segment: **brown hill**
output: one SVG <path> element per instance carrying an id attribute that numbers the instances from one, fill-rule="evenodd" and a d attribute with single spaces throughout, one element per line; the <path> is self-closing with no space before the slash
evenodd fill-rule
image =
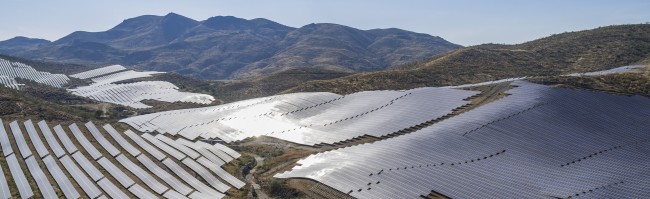
<path id="1" fill-rule="evenodd" d="M 284 92 L 311 91 L 330 91 L 340 93 L 347 93 L 365 90 L 392 89 L 405 89 L 423 86 L 437 86 L 454 85 L 487 81 L 513 77 L 532 76 L 544 76 L 600 70 L 650 61 L 650 25 L 641 25 L 623 25 L 611 26 L 576 32 L 563 33 L 521 44 L 513 45 L 504 45 L 490 44 L 468 47 L 421 61 L 396 67 L 392 70 L 362 73 L 332 80 L 308 82 Z"/>

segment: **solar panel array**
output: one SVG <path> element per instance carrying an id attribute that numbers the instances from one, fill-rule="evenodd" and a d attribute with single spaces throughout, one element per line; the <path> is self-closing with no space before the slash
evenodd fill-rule
<path id="1" fill-rule="evenodd" d="M 297 143 L 311 145 L 323 143 L 333 143 L 365 135 L 382 136 L 438 118 L 450 113 L 456 108 L 468 104 L 464 99 L 479 93 L 474 91 L 461 90 L 448 88 L 419 88 L 410 90 L 396 91 L 366 91 L 343 96 L 331 93 L 298 93 L 281 95 L 238 102 L 211 107 L 162 112 L 128 118 L 120 121 L 128 124 L 141 131 L 148 132 L 158 132 L 173 135 L 179 135 L 193 140 L 198 137 L 207 138 L 218 138 L 228 142 L 240 140 L 254 136 L 264 135 L 286 140 Z"/>
<path id="2" fill-rule="evenodd" d="M 275 176 L 281 178 L 310 178 L 357 198 L 414 198 L 428 195 L 432 190 L 452 198 L 644 198 L 650 195 L 650 161 L 647 157 L 650 151 L 650 99 L 638 96 L 632 97 L 548 87 L 524 82 L 516 82 L 517 87 L 509 91 L 510 95 L 499 100 L 450 118 L 418 131 L 372 143 L 343 148 L 313 155 L 299 161 L 293 169 Z"/>
<path id="3" fill-rule="evenodd" d="M 20 88 L 20 84 L 15 81 L 15 78 L 20 78 L 35 81 L 35 82 L 59 88 L 63 87 L 63 85 L 67 84 L 70 80 L 66 75 L 62 74 L 53 74 L 46 72 L 38 71 L 30 66 L 19 62 L 12 62 L 4 59 L 0 59 L 0 84 L 2 84 L 9 88 L 18 89 Z"/>
<path id="4" fill-rule="evenodd" d="M 104 84 L 117 82 L 132 79 L 145 77 L 149 77 L 154 74 L 159 74 L 165 72 L 147 71 L 138 71 L 129 70 L 125 71 L 92 78 L 93 79 L 91 80 L 97 84 Z"/>
<path id="5" fill-rule="evenodd" d="M 142 103 L 143 100 L 154 100 L 173 103 L 174 102 L 185 102 L 203 104 L 211 104 L 215 97 L 205 94 L 201 94 L 178 91 L 178 87 L 168 82 L 160 81 L 143 81 L 139 82 L 122 84 L 95 84 L 90 86 L 80 87 L 76 89 L 70 89 L 71 92 L 76 95 L 90 98 L 99 101 L 122 105 L 137 108 L 150 108 L 151 106 Z"/>
<path id="6" fill-rule="evenodd" d="M 22 123 L 16 121 L 10 122 L 7 129 L 0 119 L 0 144 L 8 166 L 0 169 L 0 198 L 58 198 L 62 197 L 71 198 L 155 198 L 166 197 L 176 198 L 197 197 L 222 198 L 231 187 L 241 188 L 246 184 L 223 170 L 220 166 L 240 156 L 237 152 L 222 145 L 212 145 L 199 141 L 195 142 L 181 139 L 173 139 L 160 135 L 145 134 L 147 140 L 154 139 L 161 143 L 152 148 L 138 147 L 149 143 L 139 135 L 130 130 L 121 135 L 108 123 L 99 128 L 93 123 L 89 122 L 81 126 L 70 124 L 67 129 L 60 125 L 54 126 L 53 131 L 45 121 L 40 121 L 36 126 L 30 119 Z M 9 184 L 14 184 L 18 193 L 10 193 Z M 2 169 L 9 169 L 9 175 L 3 175 Z M 154 162 L 149 157 L 157 157 L 158 161 Z M 170 156 L 174 153 L 182 153 L 178 156 Z M 30 185 L 31 180 L 36 183 Z M 149 151 L 155 151 L 155 155 Z"/>
<path id="7" fill-rule="evenodd" d="M 82 79 L 88 79 L 108 74 L 125 70 L 127 70 L 128 69 L 123 66 L 119 65 L 110 65 L 112 66 L 108 66 L 95 69 L 75 74 L 69 76 L 72 77 Z"/>
<path id="8" fill-rule="evenodd" d="M 203 104 L 209 104 L 216 99 L 212 96 L 205 94 L 182 92 L 178 91 L 178 87 L 168 82 L 162 81 L 143 81 L 131 83 L 117 84 L 115 82 L 144 77 L 149 77 L 153 74 L 157 74 L 162 72 L 138 72 L 131 70 L 125 70 L 124 66 L 114 65 L 83 72 L 71 76 L 84 79 L 92 79 L 94 83 L 88 86 L 84 86 L 73 89 L 68 89 L 75 95 L 86 97 L 99 101 L 122 105 L 137 108 L 150 108 L 151 106 L 142 103 L 143 100 L 154 100 L 173 103 L 174 102 L 183 102 Z"/>
<path id="9" fill-rule="evenodd" d="M 630 66 L 624 66 L 606 70 L 590 72 L 580 73 L 573 73 L 566 76 L 591 76 L 602 75 L 618 73 L 622 73 L 639 72 L 638 68 L 639 69 L 646 67 L 647 66 L 641 65 L 634 65 Z"/>
<path id="10" fill-rule="evenodd" d="M 21 84 L 20 84 L 13 78 L 6 76 L 0 76 L 0 84 L 4 85 L 6 87 L 17 90 L 20 89 Z"/>

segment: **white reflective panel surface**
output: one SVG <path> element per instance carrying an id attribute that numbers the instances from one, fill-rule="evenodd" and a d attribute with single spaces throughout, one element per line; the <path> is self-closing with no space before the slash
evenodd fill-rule
<path id="1" fill-rule="evenodd" d="M 368 144 L 354 146 L 312 155 L 302 160 L 291 170 L 274 176 L 281 178 L 308 178 L 316 180 L 357 198 L 415 198 L 421 195 L 427 195 L 433 190 L 452 198 L 543 198 L 547 197 L 622 198 L 641 198 L 650 195 L 650 190 L 641 188 L 648 185 L 650 180 L 650 159 L 646 158 L 650 151 L 650 99 L 638 96 L 620 96 L 594 92 L 554 88 L 522 82 L 516 82 L 517 87 L 509 91 L 511 95 L 499 100 L 445 120 L 416 132 Z"/>
<path id="2" fill-rule="evenodd" d="M 446 88 L 419 88 L 402 91 L 366 91 L 343 96 L 331 93 L 295 93 L 242 101 L 213 107 L 170 111 L 128 118 L 121 121 L 141 131 L 150 132 L 156 131 L 173 135 L 179 135 L 188 139 L 203 138 L 218 138 L 228 142 L 240 140 L 250 137 L 264 135 L 286 140 L 297 143 L 309 145 L 324 143 L 334 143 L 365 135 L 382 136 L 441 117 L 452 112 L 454 108 L 467 104 L 463 99 L 476 94 L 478 92 Z"/>
<path id="3" fill-rule="evenodd" d="M 6 87 L 19 90 L 23 85 L 16 82 L 14 78 L 20 78 L 34 81 L 38 83 L 43 84 L 54 87 L 60 88 L 67 84 L 70 80 L 66 75 L 62 74 L 53 74 L 46 72 L 38 71 L 30 66 L 19 62 L 13 62 L 0 58 L 0 83 Z"/>
<path id="4" fill-rule="evenodd" d="M 110 65 L 112 66 L 108 66 L 95 69 L 75 74 L 69 76 L 72 77 L 82 79 L 87 79 L 111 73 L 120 71 L 128 69 L 123 66 L 119 65 Z"/>

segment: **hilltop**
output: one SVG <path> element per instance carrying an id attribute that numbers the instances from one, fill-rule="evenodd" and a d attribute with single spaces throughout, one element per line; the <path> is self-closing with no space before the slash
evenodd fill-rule
<path id="1" fill-rule="evenodd" d="M 508 45 L 488 44 L 463 48 L 441 55 L 403 65 L 395 66 L 389 70 L 356 74 L 340 78 L 324 81 L 315 81 L 302 84 L 284 92 L 315 91 L 329 91 L 339 93 L 348 93 L 365 90 L 398 89 L 405 89 L 426 86 L 442 86 L 481 82 L 514 77 L 533 76 L 550 76 L 564 74 L 602 70 L 626 65 L 650 63 L 650 25 L 641 24 L 639 25 L 622 25 L 603 27 L 591 30 L 563 33 L 516 45 Z"/>
<path id="2" fill-rule="evenodd" d="M 97 67 L 114 64 L 131 66 L 137 69 L 173 72 L 202 79 L 240 79 L 272 73 L 293 68 L 314 68 L 352 72 L 376 71 L 447 52 L 462 47 L 435 36 L 396 29 L 361 30 L 337 24 L 311 24 L 298 28 L 290 27 L 262 18 L 248 20 L 229 16 L 218 16 L 199 21 L 171 13 L 164 16 L 145 15 L 129 19 L 106 31 L 98 32 L 76 31 L 56 41 L 29 39 L 21 37 L 0 42 L 0 53 L 36 60 L 73 63 L 93 66 Z"/>

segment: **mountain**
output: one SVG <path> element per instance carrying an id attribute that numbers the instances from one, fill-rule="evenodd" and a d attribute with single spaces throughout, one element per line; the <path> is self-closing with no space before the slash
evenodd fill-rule
<path id="1" fill-rule="evenodd" d="M 365 90 L 398 89 L 406 89 L 424 86 L 438 86 L 455 85 L 488 81 L 514 77 L 533 76 L 548 76 L 578 72 L 596 71 L 634 64 L 650 64 L 650 25 L 644 24 L 637 25 L 620 25 L 604 27 L 590 30 L 563 33 L 516 45 L 506 45 L 488 44 L 463 48 L 451 52 L 395 67 L 388 70 L 356 74 L 331 80 L 304 83 L 284 92 L 311 91 L 327 91 L 341 93 L 348 93 Z"/>
<path id="2" fill-rule="evenodd" d="M 290 32 L 279 44 L 281 51 L 269 58 L 250 64 L 243 68 L 243 72 L 238 71 L 235 77 L 245 77 L 246 75 L 267 74 L 285 67 L 295 68 L 304 66 L 329 69 L 341 69 L 351 71 L 372 71 L 381 70 L 393 65 L 401 64 L 438 54 L 444 53 L 454 49 L 459 46 L 453 45 L 441 38 L 428 35 L 409 32 L 397 29 L 381 29 L 365 31 L 335 24 L 310 24 Z"/>
<path id="3" fill-rule="evenodd" d="M 15 37 L 11 39 L 3 41 L 0 41 L 0 54 L 11 54 L 15 52 L 27 51 L 28 50 L 32 49 L 37 48 L 42 45 L 48 44 L 51 42 L 50 41 L 42 39 L 37 39 L 24 37 L 18 36 L 20 37 Z"/>
<path id="4" fill-rule="evenodd" d="M 144 49 L 149 49 L 166 45 L 173 41 L 184 33 L 189 29 L 199 24 L 199 22 L 174 13 L 171 13 L 163 17 L 150 15 L 143 16 L 125 20 L 117 26 L 106 31 L 97 33 L 80 31 L 74 32 L 54 42 L 54 44 L 68 44 L 77 41 L 101 43 L 119 49 L 137 50 Z"/>
<path id="5" fill-rule="evenodd" d="M 12 42 L 8 40 L 0 43 L 0 51 L 10 55 L 39 60 L 75 63 L 96 66 L 119 64 L 130 66 L 138 69 L 174 72 L 203 79 L 240 79 L 267 74 L 294 68 L 315 68 L 351 72 L 358 72 L 382 70 L 394 65 L 402 64 L 447 52 L 462 47 L 438 37 L 397 29 L 362 30 L 335 24 L 311 24 L 298 28 L 289 27 L 266 19 L 253 19 L 249 20 L 228 16 L 215 16 L 200 22 L 174 13 L 163 16 L 146 15 L 125 20 L 118 25 L 106 31 L 98 32 L 77 31 L 53 42 L 36 44 L 25 42 Z"/>

